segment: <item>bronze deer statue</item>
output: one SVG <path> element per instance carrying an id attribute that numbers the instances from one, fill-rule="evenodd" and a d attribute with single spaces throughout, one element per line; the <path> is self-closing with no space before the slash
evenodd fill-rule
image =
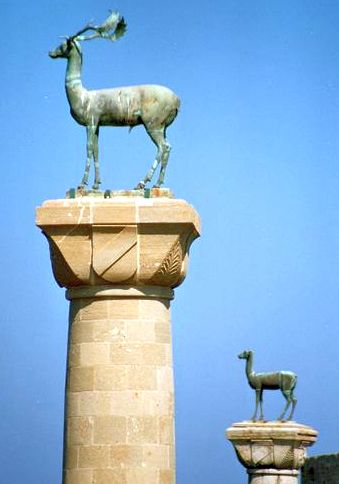
<path id="1" fill-rule="evenodd" d="M 67 65 L 65 83 L 66 92 L 72 116 L 80 124 L 86 127 L 87 133 L 87 157 L 85 171 L 79 188 L 84 188 L 88 183 L 91 161 L 94 160 L 95 174 L 93 189 L 97 191 L 101 182 L 99 170 L 98 148 L 99 126 L 127 126 L 131 127 L 143 124 L 148 134 L 157 147 L 157 154 L 154 162 L 143 180 L 139 182 L 136 188 L 144 188 L 146 184 L 151 181 L 155 171 L 159 164 L 161 165 L 159 177 L 155 186 L 160 187 L 164 182 L 165 173 L 170 151 L 170 145 L 166 139 L 166 129 L 174 120 L 179 110 L 180 100 L 171 90 L 166 87 L 158 85 L 144 85 L 96 90 L 87 90 L 82 84 L 81 78 L 82 64 L 82 54 L 80 42 L 97 38 L 101 38 L 114 41 L 123 36 L 126 30 L 126 23 L 119 13 L 113 12 L 99 27 L 89 24 L 73 35 L 68 37 L 59 47 L 49 53 L 50 58 L 67 58 Z"/>
<path id="2" fill-rule="evenodd" d="M 280 389 L 287 402 L 285 407 L 282 413 L 278 419 L 282 421 L 289 407 L 293 405 L 289 416 L 286 420 L 292 420 L 294 411 L 297 401 L 293 394 L 297 381 L 297 376 L 293 372 L 287 371 L 281 371 L 269 373 L 255 373 L 253 369 L 253 351 L 244 351 L 238 355 L 238 358 L 246 360 L 246 374 L 249 385 L 256 391 L 256 401 L 254 414 L 252 418 L 254 422 L 257 418 L 258 408 L 260 405 L 260 415 L 259 420 L 264 420 L 262 404 L 263 398 L 263 390 L 276 390 Z"/>

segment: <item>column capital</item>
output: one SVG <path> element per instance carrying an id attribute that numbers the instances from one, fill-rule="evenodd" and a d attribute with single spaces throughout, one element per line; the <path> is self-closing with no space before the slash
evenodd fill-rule
<path id="1" fill-rule="evenodd" d="M 261 422 L 243 421 L 245 422 L 236 423 L 226 430 L 226 437 L 232 442 L 239 460 L 247 469 L 295 470 L 296 471 L 303 465 L 306 457 L 306 448 L 314 443 L 317 437 L 317 431 L 308 426 L 292 422 L 281 422 L 277 421 L 265 422 Z"/>
<path id="2" fill-rule="evenodd" d="M 37 209 L 36 223 L 41 229 L 49 242 L 53 271 L 57 282 L 60 286 L 68 288 L 99 286 L 156 286 L 173 288 L 181 284 L 186 275 L 189 249 L 192 241 L 200 235 L 200 219 L 194 208 L 185 201 L 163 197 L 147 199 L 140 197 L 117 196 L 109 199 L 90 197 L 81 197 L 73 199 L 47 200 Z"/>

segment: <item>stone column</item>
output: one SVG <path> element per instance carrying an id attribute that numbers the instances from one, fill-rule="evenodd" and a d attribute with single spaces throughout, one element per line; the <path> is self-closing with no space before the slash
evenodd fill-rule
<path id="1" fill-rule="evenodd" d="M 238 458 L 241 463 L 247 470 L 249 484 L 297 484 L 298 480 L 299 470 L 305 462 L 306 454 L 306 448 L 311 445 L 316 441 L 317 433 L 313 428 L 293 422 L 260 422 L 244 421 L 246 422 L 236 423 L 226 431 L 227 438 L 232 442 Z"/>
<path id="2" fill-rule="evenodd" d="M 54 275 L 59 285 L 67 288 L 66 297 L 70 300 L 69 337 L 65 415 L 64 484 L 175 484 L 174 434 L 174 399 L 170 318 L 170 302 L 173 297 L 173 288 L 179 285 L 185 277 L 190 244 L 199 234 L 199 219 L 194 209 L 184 201 L 165 198 L 118 197 L 110 199 L 84 198 L 46 201 L 37 211 L 37 223 L 49 241 Z"/>

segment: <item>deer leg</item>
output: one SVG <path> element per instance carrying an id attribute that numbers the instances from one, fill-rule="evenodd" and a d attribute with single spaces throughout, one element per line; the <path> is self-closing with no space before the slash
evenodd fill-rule
<path id="1" fill-rule="evenodd" d="M 160 187 L 164 182 L 165 174 L 171 149 L 171 146 L 166 139 L 166 132 L 164 128 L 163 135 L 163 139 L 161 145 L 161 167 L 159 177 L 155 186 L 156 187 Z"/>
<path id="2" fill-rule="evenodd" d="M 144 188 L 147 183 L 151 180 L 156 169 L 159 163 L 158 159 L 156 159 L 153 163 L 150 169 L 144 179 L 145 180 L 140 181 L 136 187 L 136 189 L 140 188 L 140 189 Z"/>
<path id="3" fill-rule="evenodd" d="M 292 393 L 291 393 L 290 397 L 292 401 L 292 408 L 289 416 L 287 420 L 292 420 L 293 418 L 294 412 L 297 402 L 297 400 Z"/>
<path id="4" fill-rule="evenodd" d="M 279 420 L 281 421 L 284 420 L 284 417 L 288 409 L 292 402 L 291 396 L 291 392 L 286 390 L 282 390 L 282 392 L 286 400 L 286 404 L 282 413 L 278 419 Z"/>
<path id="5" fill-rule="evenodd" d="M 161 168 L 160 172 L 159 177 L 155 186 L 156 187 L 160 187 L 164 182 L 165 174 L 169 156 L 171 148 L 170 144 L 166 141 L 165 140 L 163 151 L 162 153 Z"/>
<path id="6" fill-rule="evenodd" d="M 159 188 L 164 182 L 165 174 L 168 161 L 171 147 L 166 138 L 166 128 L 164 128 L 156 132 L 156 139 L 155 143 L 157 144 L 159 151 L 159 155 L 161 166 L 160 173 L 157 181 L 154 187 Z"/>
<path id="7" fill-rule="evenodd" d="M 261 388 L 259 395 L 259 399 L 260 413 L 260 418 L 258 418 L 262 421 L 264 420 L 263 411 L 263 391 Z"/>
<path id="8" fill-rule="evenodd" d="M 82 188 L 88 184 L 88 180 L 91 162 L 91 161 L 93 157 L 93 149 L 94 145 L 93 138 L 95 131 L 96 127 L 90 126 L 86 126 L 87 138 L 87 143 L 86 148 L 87 156 L 84 175 L 83 176 L 82 181 L 80 185 L 80 188 Z"/>
<path id="9" fill-rule="evenodd" d="M 256 397 L 255 410 L 253 416 L 251 420 L 254 421 L 256 421 L 257 414 L 258 408 L 260 397 L 260 390 L 256 390 Z"/>
<path id="10" fill-rule="evenodd" d="M 93 189 L 99 189 L 101 182 L 99 169 L 98 148 L 99 128 L 99 126 L 97 126 L 93 136 L 93 155 L 95 171 L 95 178 L 94 182 Z"/>
<path id="11" fill-rule="evenodd" d="M 144 188 L 145 185 L 152 180 L 154 173 L 160 162 L 162 163 L 163 157 L 163 152 L 165 140 L 164 135 L 164 128 L 156 130 L 147 129 L 145 126 L 147 132 L 154 143 L 157 147 L 157 154 L 155 160 L 152 165 L 150 169 L 146 175 L 143 181 L 140 181 L 136 188 Z"/>

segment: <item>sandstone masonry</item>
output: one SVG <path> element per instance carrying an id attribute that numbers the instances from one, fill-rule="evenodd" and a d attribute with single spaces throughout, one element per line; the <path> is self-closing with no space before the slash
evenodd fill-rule
<path id="1" fill-rule="evenodd" d="M 66 297 L 70 300 L 69 337 L 65 423 L 64 472 L 64 484 L 175 484 L 174 399 L 170 311 L 170 302 L 173 297 L 173 288 L 179 285 L 185 277 L 190 243 L 199 235 L 199 220 L 195 210 L 184 201 L 163 198 L 119 197 L 107 200 L 82 197 L 72 200 L 57 200 L 45 202 L 37 211 L 37 224 L 43 231 L 49 242 L 54 275 L 59 285 L 67 288 Z"/>

